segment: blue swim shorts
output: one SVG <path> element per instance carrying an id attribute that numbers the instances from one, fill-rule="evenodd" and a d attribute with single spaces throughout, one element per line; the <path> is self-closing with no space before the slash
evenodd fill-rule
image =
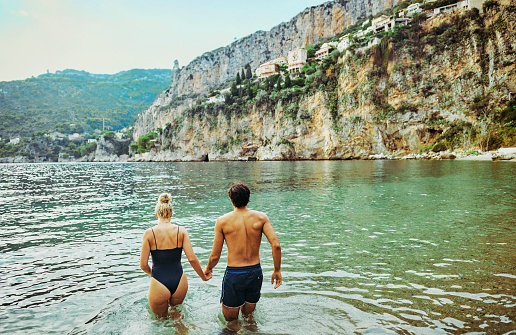
<path id="1" fill-rule="evenodd" d="M 224 306 L 232 308 L 237 308 L 242 306 L 246 303 L 256 304 L 260 298 L 260 294 L 263 278 L 262 270 L 260 264 L 242 267 L 227 267 L 224 276 L 222 284 L 222 292 L 221 301 Z"/>

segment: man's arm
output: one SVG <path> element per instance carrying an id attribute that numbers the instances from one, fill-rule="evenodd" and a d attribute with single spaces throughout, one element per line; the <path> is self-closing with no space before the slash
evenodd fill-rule
<path id="1" fill-rule="evenodd" d="M 220 258 L 223 246 L 224 240 L 224 235 L 222 229 L 222 225 L 218 218 L 215 225 L 215 235 L 212 250 L 210 254 L 208 263 L 205 269 L 204 268 L 204 273 L 207 275 L 211 273 L 213 268 L 216 266 Z"/>
<path id="2" fill-rule="evenodd" d="M 281 247 L 279 241 L 275 232 L 269 219 L 265 215 L 266 221 L 263 227 L 263 232 L 267 238 L 272 248 L 272 252 L 274 267 L 274 271 L 271 277 L 271 284 L 275 283 L 275 289 L 282 284 L 281 265 Z"/>

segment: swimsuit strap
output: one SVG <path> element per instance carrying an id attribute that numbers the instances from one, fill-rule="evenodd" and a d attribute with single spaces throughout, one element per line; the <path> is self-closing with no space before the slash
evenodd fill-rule
<path id="1" fill-rule="evenodd" d="M 178 229 L 176 239 L 176 247 L 180 247 L 178 245 L 179 241 L 178 240 L 179 232 L 179 228 L 180 228 L 178 224 Z"/>
<path id="2" fill-rule="evenodd" d="M 156 249 L 158 249 L 156 240 L 154 232 L 152 228 L 151 229 L 151 230 L 153 234 L 155 241 Z"/>

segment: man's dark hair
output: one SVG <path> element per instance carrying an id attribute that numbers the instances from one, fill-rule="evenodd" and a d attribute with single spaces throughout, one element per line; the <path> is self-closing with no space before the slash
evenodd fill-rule
<path id="1" fill-rule="evenodd" d="M 238 208 L 240 208 L 244 207 L 248 204 L 250 196 L 250 191 L 248 187 L 245 183 L 241 182 L 235 182 L 234 181 L 228 190 L 228 194 L 231 200 L 233 205 Z"/>

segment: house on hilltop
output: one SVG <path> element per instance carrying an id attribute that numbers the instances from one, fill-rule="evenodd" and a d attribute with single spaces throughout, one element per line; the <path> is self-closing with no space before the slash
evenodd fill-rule
<path id="1" fill-rule="evenodd" d="M 382 15 L 376 18 L 372 19 L 372 26 L 374 26 L 378 27 L 386 25 L 389 21 L 391 17 L 386 15 Z"/>
<path id="2" fill-rule="evenodd" d="M 306 62 L 307 58 L 307 53 L 306 49 L 298 48 L 300 49 L 293 50 L 289 52 L 288 57 L 288 72 L 290 73 L 297 72 L 301 71 L 301 70 Z"/>
<path id="3" fill-rule="evenodd" d="M 281 56 L 277 58 L 262 64 L 257 68 L 256 72 L 256 76 L 259 78 L 265 78 L 271 75 L 275 74 L 280 73 L 280 66 L 283 66 L 288 64 L 287 58 L 283 56 Z"/>
<path id="4" fill-rule="evenodd" d="M 284 56 L 279 56 L 279 57 L 268 62 L 266 63 L 277 64 L 280 66 L 287 65 L 288 63 L 288 61 L 286 57 Z"/>
<path id="5" fill-rule="evenodd" d="M 456 10 L 470 10 L 474 8 L 477 8 L 481 13 L 483 4 L 486 1 L 482 0 L 464 0 L 462 1 L 458 1 L 457 3 L 444 6 L 437 8 L 435 8 L 432 14 L 432 16 L 434 16 L 443 13 L 447 13 L 452 12 Z"/>
<path id="6" fill-rule="evenodd" d="M 421 7 L 420 9 L 421 4 L 419 3 L 413 3 L 406 8 L 407 12 L 407 16 L 413 16 L 413 15 L 422 11 Z"/>
<path id="7" fill-rule="evenodd" d="M 260 79 L 279 73 L 279 65 L 274 63 L 264 63 L 259 66 L 256 71 L 256 76 Z"/>
<path id="8" fill-rule="evenodd" d="M 404 26 L 408 24 L 411 20 L 410 18 L 396 18 L 393 16 L 387 16 L 383 15 L 375 19 L 373 19 L 373 24 L 372 26 L 374 31 L 377 33 L 384 31 L 388 31 L 393 29 L 396 26 Z"/>
<path id="9" fill-rule="evenodd" d="M 329 56 L 330 50 L 335 48 L 337 46 L 337 42 L 331 42 L 327 43 L 324 43 L 319 50 L 315 53 L 315 57 L 317 60 L 321 60 Z"/>
<path id="10" fill-rule="evenodd" d="M 339 52 L 342 52 L 349 47 L 351 43 L 350 44 L 349 35 L 346 35 L 340 38 L 340 42 L 337 44 L 337 48 Z"/>

